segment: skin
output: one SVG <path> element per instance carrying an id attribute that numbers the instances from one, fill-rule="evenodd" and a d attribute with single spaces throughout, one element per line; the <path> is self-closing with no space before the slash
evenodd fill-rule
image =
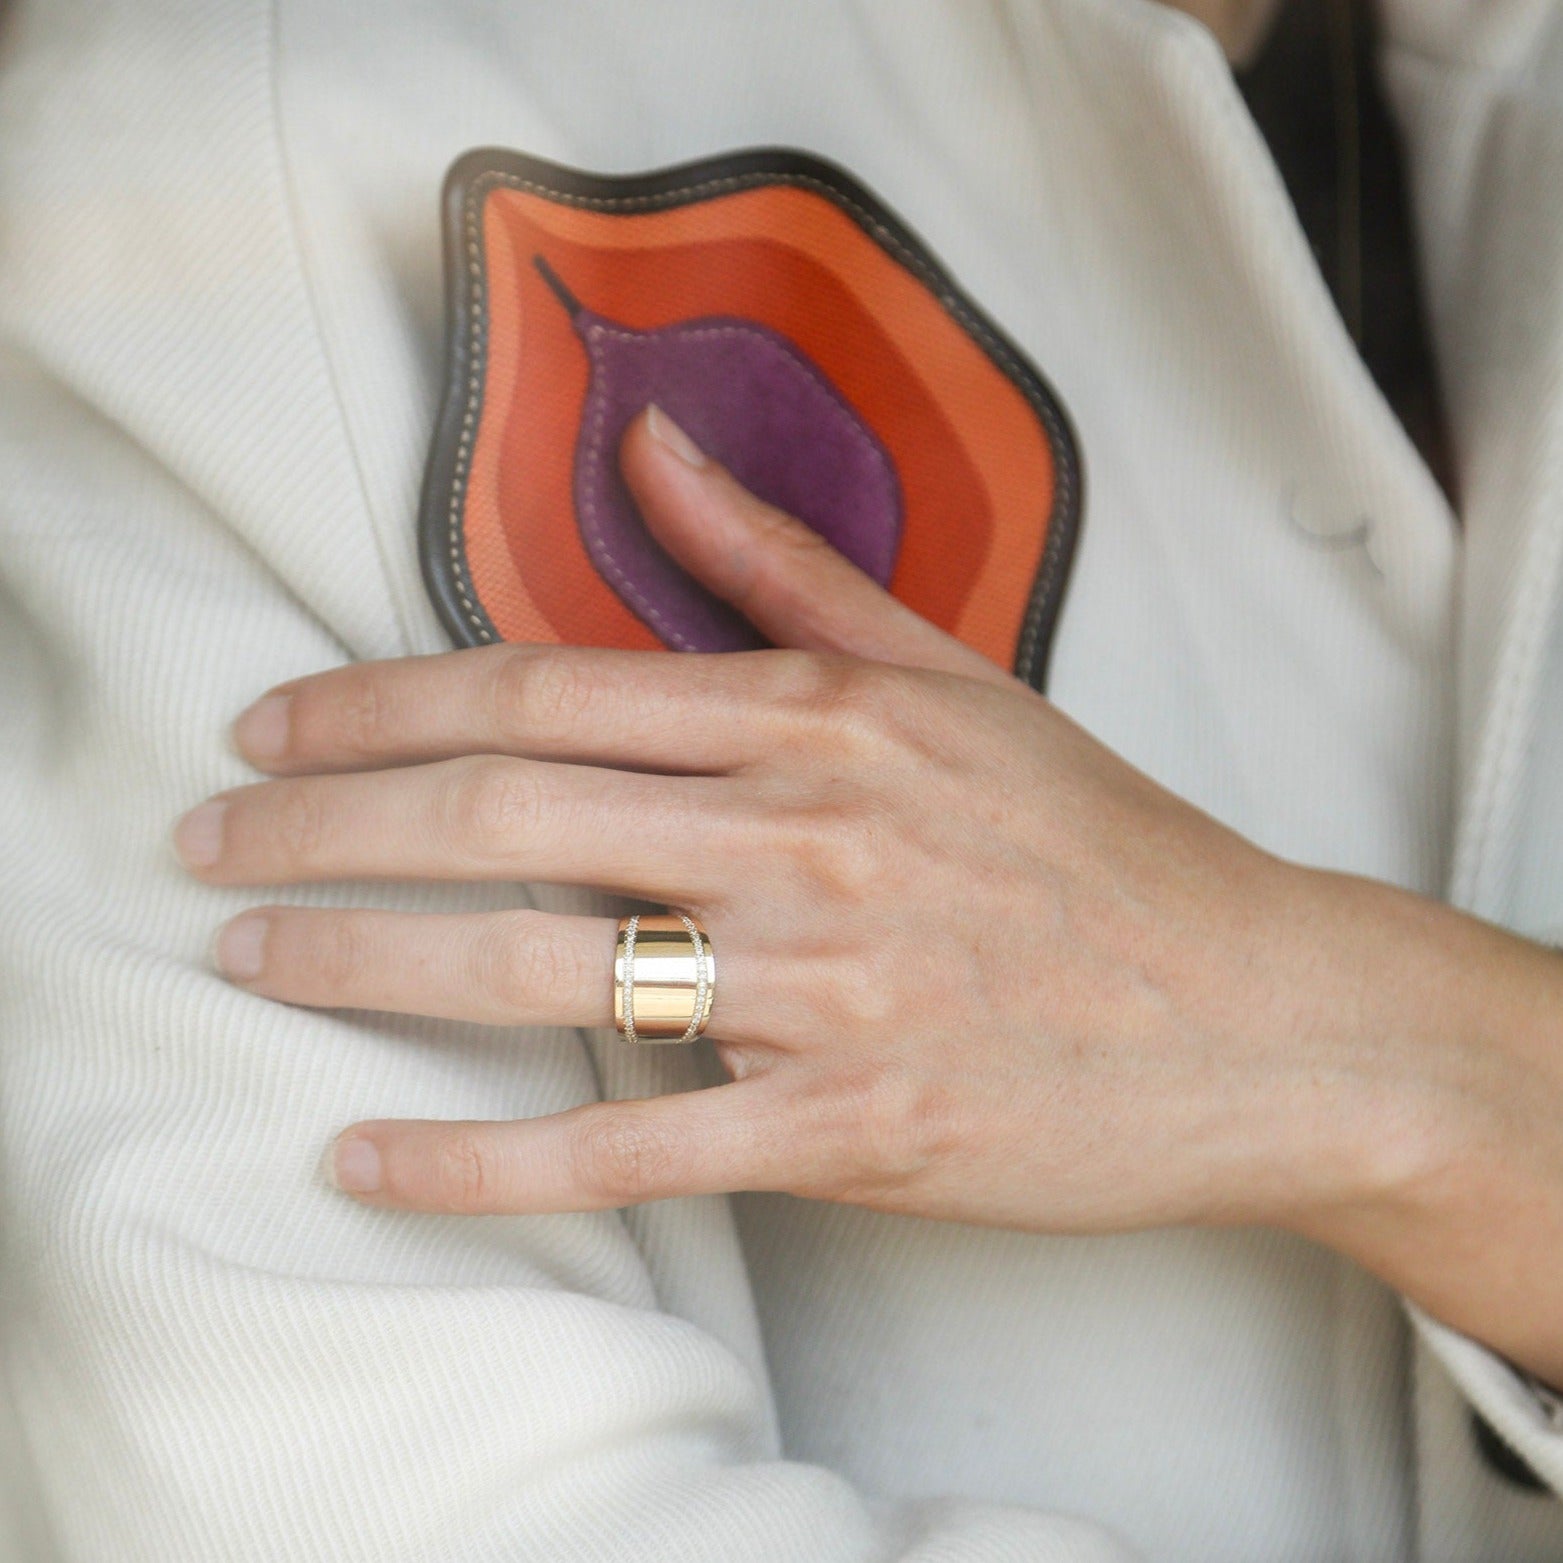
<path id="1" fill-rule="evenodd" d="M 347 1128 L 334 1145 L 334 1181 L 364 1203 L 436 1212 L 544 1212 L 603 1208 L 696 1192 L 755 1189 L 1037 1232 L 1093 1233 L 1174 1224 L 1268 1223 L 1328 1244 L 1544 1379 L 1563 1380 L 1563 1135 L 1563 960 L 1527 941 L 1386 885 L 1302 868 L 1273 858 L 1135 771 L 1032 690 L 899 604 L 803 525 L 759 502 L 655 412 L 631 425 L 620 463 L 653 534 L 686 569 L 747 615 L 779 649 L 702 657 L 526 644 L 346 666 L 280 686 L 238 718 L 234 742 L 270 779 L 221 794 L 180 821 L 175 844 L 190 871 L 211 884 L 276 885 L 358 877 L 535 880 L 588 884 L 689 909 L 707 926 L 720 962 L 709 1033 L 732 1081 L 718 1088 L 513 1122 L 368 1122 Z M 264 906 L 226 924 L 215 947 L 225 974 L 251 991 L 292 1004 L 365 1008 L 506 1024 L 610 1025 L 615 922 L 526 911 L 456 916 Z"/>

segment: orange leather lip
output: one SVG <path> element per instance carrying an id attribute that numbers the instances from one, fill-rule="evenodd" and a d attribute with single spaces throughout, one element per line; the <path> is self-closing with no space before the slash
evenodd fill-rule
<path id="1" fill-rule="evenodd" d="M 809 154 L 782 149 L 740 152 L 635 177 L 590 175 L 508 151 L 478 150 L 458 159 L 445 182 L 448 380 L 425 479 L 420 529 L 425 584 L 456 644 L 530 640 L 653 648 L 724 649 L 748 630 L 654 549 L 616 473 L 614 430 L 647 399 L 661 400 L 756 491 L 803 516 L 914 609 L 1041 689 L 1083 508 L 1080 456 L 1067 414 L 1039 372 L 883 203 L 842 170 Z"/>

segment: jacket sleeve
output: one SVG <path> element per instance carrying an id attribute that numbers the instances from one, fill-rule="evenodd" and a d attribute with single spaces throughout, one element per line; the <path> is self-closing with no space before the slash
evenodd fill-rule
<path id="1" fill-rule="evenodd" d="M 1437 1368 L 1449 1378 L 1471 1409 L 1467 1425 L 1453 1430 L 1455 1436 L 1466 1440 L 1493 1473 L 1515 1486 L 1563 1496 L 1563 1398 L 1469 1336 L 1437 1321 L 1409 1301 L 1407 1306 L 1415 1331 Z"/>
<path id="2" fill-rule="evenodd" d="M 467 1221 L 363 1209 L 326 1188 L 316 1168 L 322 1147 L 340 1125 L 371 1114 L 508 1117 L 557 1111 L 605 1089 L 587 1037 L 575 1032 L 505 1031 L 282 1006 L 230 989 L 208 967 L 206 945 L 218 921 L 257 896 L 202 888 L 180 872 L 166 844 L 171 819 L 210 790 L 248 777 L 223 738 L 231 715 L 274 679 L 342 660 L 343 648 L 306 604 L 168 467 L 14 346 L 0 352 L 0 1070 L 0 1233 L 4 1233 L 4 1367 L 0 1536 L 24 1535 L 29 1559 L 104 1563 L 386 1559 L 831 1563 L 892 1557 L 952 1563 L 1121 1560 L 1127 1551 L 1094 1527 L 1061 1517 L 947 1501 L 900 1509 L 870 1503 L 830 1472 L 781 1459 L 741 1261 L 723 1201 L 684 1202 L 640 1213 Z M 298 899 L 374 901 L 430 911 L 500 904 L 514 889 L 376 886 L 299 891 Z"/>

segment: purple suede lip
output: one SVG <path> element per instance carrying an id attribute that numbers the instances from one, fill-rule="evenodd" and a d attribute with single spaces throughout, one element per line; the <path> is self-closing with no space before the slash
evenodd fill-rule
<path id="1" fill-rule="evenodd" d="M 767 644 L 745 619 L 685 573 L 651 537 L 619 472 L 617 454 L 624 431 L 637 414 L 654 401 L 754 494 L 805 522 L 881 585 L 888 585 L 902 536 L 902 501 L 899 480 L 887 450 L 816 365 L 782 334 L 739 317 L 703 316 L 645 332 L 625 327 L 584 307 L 540 254 L 533 262 L 570 316 L 590 362 L 590 382 L 575 453 L 574 486 L 577 524 L 591 562 L 614 591 L 670 648 L 722 652 Z"/>

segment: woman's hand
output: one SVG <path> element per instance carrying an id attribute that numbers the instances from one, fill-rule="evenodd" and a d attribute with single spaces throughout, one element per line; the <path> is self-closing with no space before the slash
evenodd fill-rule
<path id="1" fill-rule="evenodd" d="M 1463 1082 L 1458 1054 L 1377 1026 L 1364 1046 L 1361 996 L 1343 1002 L 1334 967 L 1357 969 L 1339 881 L 1277 863 L 1129 767 L 1035 693 L 894 601 L 802 525 L 760 504 L 654 413 L 626 437 L 623 470 L 656 537 L 695 575 L 789 649 L 703 656 L 516 645 L 344 668 L 287 684 L 244 713 L 235 732 L 243 753 L 276 778 L 226 793 L 181 821 L 177 841 L 188 867 L 210 883 L 265 885 L 346 877 L 539 880 L 586 884 L 692 910 L 710 930 L 721 972 L 709 1034 L 734 1081 L 719 1088 L 508 1123 L 371 1122 L 345 1130 L 334 1150 L 338 1185 L 369 1202 L 431 1211 L 534 1212 L 595 1208 L 708 1190 L 769 1189 L 926 1215 L 1062 1232 L 1213 1220 L 1310 1223 L 1319 1211 L 1386 1197 L 1422 1178 L 1442 1148 L 1430 1109 Z M 613 921 L 525 912 L 443 917 L 270 906 L 228 923 L 217 946 L 224 971 L 251 991 L 298 1004 L 371 1008 L 509 1024 L 611 1025 Z"/>

